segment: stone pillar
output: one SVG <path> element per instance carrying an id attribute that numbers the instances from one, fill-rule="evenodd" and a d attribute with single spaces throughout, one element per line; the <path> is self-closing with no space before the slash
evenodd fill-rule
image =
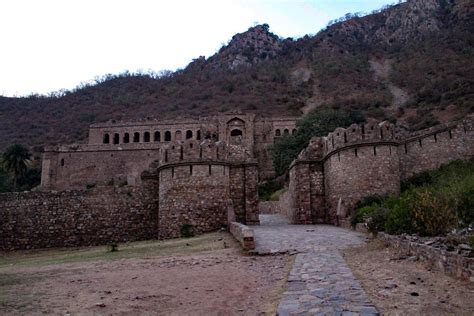
<path id="1" fill-rule="evenodd" d="M 328 223 L 329 221 L 327 213 L 325 200 L 324 179 L 323 162 L 315 162 L 310 164 L 310 170 L 311 171 L 310 178 L 310 188 L 311 194 L 310 198 L 312 218 L 312 223 L 315 224 Z"/>
<path id="2" fill-rule="evenodd" d="M 294 220 L 295 224 L 312 224 L 311 201 L 311 179 L 310 164 L 306 162 L 302 162 L 300 163 L 296 163 L 294 167 L 294 175 L 295 187 L 294 197 L 295 201 L 295 209 Z"/>
<path id="3" fill-rule="evenodd" d="M 245 221 L 247 225 L 259 225 L 258 208 L 258 169 L 256 164 L 254 165 L 246 165 L 245 168 L 245 217 Z"/>

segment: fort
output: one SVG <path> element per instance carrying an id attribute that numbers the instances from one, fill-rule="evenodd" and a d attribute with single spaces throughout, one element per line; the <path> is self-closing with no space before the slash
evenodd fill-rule
<path id="1" fill-rule="evenodd" d="M 141 181 L 141 175 L 158 156 L 161 149 L 170 143 L 194 140 L 198 142 L 204 140 L 222 141 L 231 145 L 238 145 L 250 153 L 258 161 L 258 174 L 260 179 L 271 178 L 274 174 L 268 147 L 277 139 L 286 134 L 293 134 L 296 130 L 296 117 L 279 117 L 267 118 L 257 117 L 253 114 L 241 114 L 237 113 L 217 116 L 168 121 L 147 120 L 140 122 L 118 122 L 114 121 L 90 125 L 88 144 L 79 144 L 46 148 L 43 159 L 42 178 L 41 188 L 46 189 L 62 190 L 67 189 L 81 189 L 88 185 L 101 185 L 112 182 L 130 185 L 139 185 Z"/>
<path id="2" fill-rule="evenodd" d="M 259 225 L 258 184 L 260 180 L 272 177 L 274 173 L 268 147 L 280 136 L 296 132 L 296 118 L 259 118 L 251 114 L 228 114 L 220 116 L 178 121 L 111 122 L 91 125 L 88 144 L 62 146 L 47 148 L 44 152 L 41 187 L 35 192 L 0 194 L 0 250 L 92 245 L 150 239 L 179 237 L 184 228 L 190 229 L 194 235 L 227 227 L 233 221 L 249 225 Z M 400 194 L 400 182 L 416 172 L 436 168 L 449 161 L 474 157 L 474 130 L 472 117 L 461 121 L 440 125 L 414 133 L 404 132 L 391 123 L 370 120 L 364 124 L 340 128 L 324 137 L 315 137 L 292 164 L 289 171 L 289 186 L 277 202 L 259 206 L 283 214 L 294 224 L 314 224 L 323 223 L 343 225 L 357 200 L 371 194 Z"/>

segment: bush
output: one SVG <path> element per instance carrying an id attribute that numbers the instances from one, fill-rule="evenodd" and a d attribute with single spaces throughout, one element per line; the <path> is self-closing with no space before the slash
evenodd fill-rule
<path id="1" fill-rule="evenodd" d="M 426 171 L 415 174 L 406 180 L 401 182 L 401 190 L 402 192 L 407 190 L 411 188 L 420 187 L 420 186 L 432 184 L 434 180 L 434 175 L 433 171 Z"/>
<path id="2" fill-rule="evenodd" d="M 355 207 L 357 209 L 372 205 L 375 203 L 379 205 L 381 205 L 383 202 L 385 198 L 384 196 L 377 194 L 373 194 L 364 197 L 358 201 L 356 202 Z"/>
<path id="3" fill-rule="evenodd" d="M 188 238 L 193 237 L 194 235 L 194 230 L 192 225 L 187 223 L 181 225 L 180 231 L 181 237 Z"/>
<path id="4" fill-rule="evenodd" d="M 389 210 L 385 223 L 384 227 L 386 232 L 390 234 L 398 234 L 407 233 L 409 234 L 414 232 L 411 220 L 411 211 L 410 207 L 411 195 L 405 194 L 403 197 L 403 195 L 399 198 L 389 198 L 386 202 L 386 206 Z"/>
<path id="5" fill-rule="evenodd" d="M 417 233 L 423 236 L 432 236 L 445 235 L 448 231 L 456 226 L 456 215 L 447 198 L 443 195 L 436 192 L 433 192 L 428 189 L 424 189 L 419 192 L 415 193 L 415 198 L 411 206 L 412 210 L 412 220 L 413 226 Z"/>
<path id="6" fill-rule="evenodd" d="M 270 200 L 273 194 L 283 188 L 283 183 L 279 181 L 272 180 L 259 184 L 258 188 L 259 200 L 262 201 L 266 201 Z"/>
<path id="7" fill-rule="evenodd" d="M 366 218 L 372 214 L 374 212 L 380 207 L 380 205 L 376 203 L 371 204 L 373 205 L 368 206 L 364 206 L 360 208 L 357 209 L 355 213 L 351 216 L 350 223 L 351 221 L 351 226 L 355 228 L 356 224 L 364 222 Z"/>
<path id="8" fill-rule="evenodd" d="M 381 207 L 377 207 L 370 215 L 369 220 L 368 218 L 367 225 L 368 231 L 376 235 L 378 231 L 384 231 L 385 229 L 385 225 L 389 211 L 385 208 Z"/>

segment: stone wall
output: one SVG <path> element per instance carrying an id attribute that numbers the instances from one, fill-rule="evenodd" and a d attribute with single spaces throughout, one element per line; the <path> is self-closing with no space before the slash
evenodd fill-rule
<path id="1" fill-rule="evenodd" d="M 441 165 L 457 159 L 469 159 L 474 157 L 474 130 L 472 117 L 465 120 L 437 126 L 411 134 L 397 131 L 395 126 L 387 122 L 378 123 L 371 121 L 361 125 L 352 125 L 347 128 L 339 128 L 325 137 L 312 138 L 307 148 L 303 150 L 291 165 L 289 174 L 290 180 L 288 194 L 280 200 L 282 213 L 289 213 L 291 222 L 300 224 L 317 223 L 341 223 L 353 210 L 354 204 L 363 197 L 374 194 L 400 194 L 400 182 L 414 173 L 437 168 Z"/>
<path id="2" fill-rule="evenodd" d="M 137 145 L 132 148 L 126 149 L 112 150 L 100 149 L 92 150 L 88 147 L 78 146 L 66 146 L 54 151 L 47 151 L 43 157 L 42 180 L 42 189 L 46 190 L 53 189 L 84 189 L 96 185 L 116 184 L 137 186 L 141 184 L 141 174 L 158 156 L 160 147 L 152 144 L 150 145 Z"/>
<path id="3" fill-rule="evenodd" d="M 251 250 L 255 249 L 255 241 L 254 234 L 253 230 L 249 227 L 243 224 L 236 222 L 230 222 L 229 226 L 229 230 L 230 232 L 234 237 L 241 245 L 244 250 Z"/>
<path id="4" fill-rule="evenodd" d="M 182 228 L 188 226 L 195 235 L 217 230 L 228 225 L 228 216 L 231 209 L 233 219 L 245 224 L 258 224 L 258 194 L 257 190 L 258 176 L 257 164 L 245 146 L 227 144 L 221 141 L 187 139 L 183 141 L 175 141 L 161 147 L 154 155 L 154 160 L 140 176 L 140 185 L 129 185 L 113 181 L 107 185 L 100 185 L 89 191 L 64 191 L 57 193 L 40 191 L 21 194 L 3 195 L 0 201 L 0 206 L 5 213 L 6 220 L 1 223 L 0 236 L 6 235 L 4 248 L 82 246 L 107 243 L 113 240 L 122 241 L 158 238 L 170 238 L 182 236 Z M 112 164 L 110 168 L 120 168 Z M 137 162 L 138 166 L 144 162 Z"/>
<path id="5" fill-rule="evenodd" d="M 229 166 L 212 163 L 207 164 L 199 164 L 180 166 L 169 166 L 159 171 L 159 213 L 160 237 L 179 237 L 182 225 L 187 224 L 192 225 L 194 232 L 198 234 L 206 232 L 214 231 L 227 225 L 227 206 L 230 200 L 229 171 Z"/>
<path id="6" fill-rule="evenodd" d="M 394 236 L 383 233 L 379 233 L 378 238 L 382 240 L 387 244 L 405 254 L 416 257 L 432 266 L 437 267 L 447 274 L 462 280 L 467 281 L 474 282 L 474 258 L 462 256 L 456 253 L 435 248 L 429 245 L 409 241 L 404 239 L 399 236 Z"/>
<path id="7" fill-rule="evenodd" d="M 97 245 L 110 243 L 112 241 L 123 242 L 158 238 L 158 214 L 156 201 L 147 189 L 106 187 L 92 190 L 54 192 L 0 193 L 0 249 L 4 250 Z"/>
<path id="8" fill-rule="evenodd" d="M 43 160 L 42 182 L 41 186 L 43 190 L 49 190 L 82 189 L 93 184 L 106 184 L 111 182 L 126 183 L 130 185 L 140 185 L 140 174 L 147 169 L 151 162 L 157 159 L 160 150 L 171 143 L 193 141 L 199 143 L 207 139 L 224 142 L 231 145 L 238 145 L 245 148 L 257 161 L 259 175 L 262 179 L 272 177 L 274 173 L 269 148 L 278 137 L 295 132 L 296 118 L 292 117 L 281 117 L 260 118 L 252 114 L 224 114 L 219 116 L 209 117 L 201 117 L 194 119 L 162 120 L 149 120 L 138 122 L 110 122 L 94 124 L 90 127 L 88 144 L 56 146 L 46 148 Z"/>
<path id="9" fill-rule="evenodd" d="M 436 169 L 442 165 L 454 160 L 461 159 L 468 159 L 474 156 L 474 147 L 473 143 L 474 133 L 473 120 L 465 120 L 460 122 L 440 125 L 408 136 L 407 139 L 402 140 L 398 148 L 400 159 L 400 169 L 401 179 L 403 180 L 418 172 Z"/>
<path id="10" fill-rule="evenodd" d="M 329 214 L 330 222 L 336 222 L 336 211 L 340 217 L 346 217 L 357 201 L 366 196 L 374 194 L 390 194 L 397 195 L 400 191 L 400 180 L 399 163 L 397 147 L 392 145 L 371 145 L 369 146 L 361 146 L 339 151 L 326 159 L 324 163 L 325 173 L 325 183 L 327 207 L 330 211 Z"/>
<path id="11" fill-rule="evenodd" d="M 258 197 L 257 193 L 258 173 L 256 164 L 243 147 L 236 145 L 230 146 L 223 142 L 216 142 L 208 140 L 201 142 L 190 140 L 182 142 L 174 142 L 162 148 L 158 161 L 158 167 L 151 167 L 151 174 L 155 173 L 159 183 L 159 221 L 161 237 L 179 237 L 181 227 L 185 224 L 191 225 L 197 234 L 212 231 L 227 225 L 227 210 L 231 204 L 237 222 L 252 224 L 258 224 Z"/>

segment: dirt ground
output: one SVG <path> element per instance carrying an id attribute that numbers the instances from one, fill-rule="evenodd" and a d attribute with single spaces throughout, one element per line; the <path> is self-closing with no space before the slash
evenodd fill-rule
<path id="1" fill-rule="evenodd" d="M 344 251 L 344 258 L 368 295 L 381 313 L 385 315 L 474 315 L 474 284 L 457 280 L 441 272 L 427 267 L 421 262 L 404 259 L 391 248 L 387 248 L 379 241 L 373 241 L 366 245 L 350 248 Z"/>
<path id="2" fill-rule="evenodd" d="M 55 314 L 150 314 L 173 315 L 243 315 L 274 314 L 291 265 L 291 258 L 287 256 L 275 256 L 257 257 L 243 255 L 230 238 L 222 235 L 212 235 L 213 240 L 204 240 L 200 243 L 219 241 L 225 245 L 220 249 L 202 251 L 198 250 L 191 254 L 146 256 L 146 252 L 141 251 L 123 258 L 118 257 L 112 260 L 88 258 L 87 251 L 84 256 L 88 261 L 75 258 L 74 262 L 45 264 L 43 257 L 60 256 L 56 253 L 36 254 L 33 261 L 30 254 L 24 255 L 0 266 L 0 314 L 36 314 L 40 313 Z M 148 243 L 145 248 L 154 246 Z M 181 246 L 177 246 L 178 254 Z"/>

